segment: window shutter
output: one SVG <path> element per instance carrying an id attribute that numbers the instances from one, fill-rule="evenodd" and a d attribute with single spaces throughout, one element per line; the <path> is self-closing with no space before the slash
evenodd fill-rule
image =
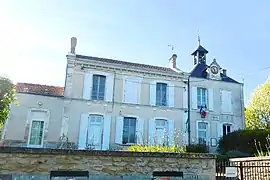
<path id="1" fill-rule="evenodd" d="M 198 109 L 197 102 L 197 87 L 192 87 L 191 95 L 192 99 L 192 103 L 191 101 L 192 105 L 192 109 Z"/>
<path id="2" fill-rule="evenodd" d="M 114 74 L 110 74 L 106 76 L 106 80 L 105 91 L 105 100 L 111 102 L 113 99 L 114 83 Z"/>
<path id="3" fill-rule="evenodd" d="M 198 135 L 199 125 L 198 127 L 199 123 L 197 120 L 196 125 L 196 143 L 199 143 L 199 133 Z"/>
<path id="4" fill-rule="evenodd" d="M 115 139 L 115 143 L 120 144 L 122 144 L 123 132 L 123 125 L 124 127 L 123 117 L 117 117 L 116 120 L 116 124 Z"/>
<path id="5" fill-rule="evenodd" d="M 175 92 L 174 94 L 175 91 L 174 84 L 170 83 L 169 85 L 168 83 L 168 98 L 169 96 L 168 101 L 169 107 L 174 107 L 174 106 Z"/>
<path id="6" fill-rule="evenodd" d="M 78 149 L 85 149 L 86 147 L 86 140 L 87 132 L 88 124 L 88 120 L 89 114 L 85 113 L 86 114 L 81 114 L 80 127 L 78 145 Z"/>
<path id="7" fill-rule="evenodd" d="M 139 78 L 125 78 L 124 81 L 124 87 L 123 85 L 124 91 L 124 95 L 123 102 L 127 103 L 138 104 L 140 103 L 140 94 L 141 86 L 141 82 Z"/>
<path id="8" fill-rule="evenodd" d="M 154 81 L 155 82 L 151 82 L 149 85 L 149 104 L 153 106 L 156 106 L 156 82 Z"/>
<path id="9" fill-rule="evenodd" d="M 169 142 L 169 146 L 171 146 L 175 144 L 174 139 L 174 133 L 175 135 L 174 128 L 174 120 L 168 120 L 168 132 Z"/>
<path id="10" fill-rule="evenodd" d="M 137 119 L 136 124 L 136 130 L 137 144 L 143 144 L 143 140 L 144 136 L 143 137 L 144 131 L 144 120 L 142 119 Z"/>
<path id="11" fill-rule="evenodd" d="M 93 82 L 92 78 L 92 74 L 88 73 L 85 73 L 84 78 L 83 94 L 83 99 L 90 100 L 92 88 L 92 80 Z"/>
<path id="12" fill-rule="evenodd" d="M 220 139 L 223 135 L 223 124 L 219 122 L 217 122 L 217 139 Z"/>
<path id="13" fill-rule="evenodd" d="M 207 108 L 211 111 L 215 110 L 214 109 L 214 103 L 213 99 L 214 99 L 213 89 L 211 88 L 209 88 L 208 91 L 208 107 Z"/>
<path id="14" fill-rule="evenodd" d="M 149 122 L 149 129 L 148 138 L 148 142 L 150 145 L 154 145 L 155 143 L 156 128 L 155 119 L 150 119 Z"/>
<path id="15" fill-rule="evenodd" d="M 182 96 L 183 102 L 183 108 L 188 108 L 188 89 L 186 85 L 184 89 L 183 87 L 183 98 Z"/>
<path id="16" fill-rule="evenodd" d="M 227 110 L 226 103 L 227 105 L 226 101 L 227 99 L 226 95 L 226 91 L 221 91 L 221 110 L 222 112 L 226 112 Z"/>
<path id="17" fill-rule="evenodd" d="M 229 90 L 227 93 L 228 100 L 227 98 L 227 100 L 228 106 L 227 104 L 228 109 L 228 113 L 232 113 L 232 94 Z"/>
<path id="18" fill-rule="evenodd" d="M 103 125 L 103 133 L 102 150 L 109 150 L 110 141 L 111 125 L 111 116 L 104 116 Z"/>
<path id="19" fill-rule="evenodd" d="M 188 143 L 188 127 L 187 129 L 188 125 L 187 127 L 188 123 L 187 125 L 188 119 L 188 113 L 183 112 L 183 119 L 182 123 L 183 121 L 182 130 L 183 138 L 183 142 L 186 146 Z"/>

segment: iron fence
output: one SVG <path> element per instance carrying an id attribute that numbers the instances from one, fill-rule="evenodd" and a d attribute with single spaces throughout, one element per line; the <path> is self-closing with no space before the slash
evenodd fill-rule
<path id="1" fill-rule="evenodd" d="M 268 160 L 256 160 L 236 161 L 217 161 L 216 164 L 216 180 L 269 180 L 270 178 L 270 159 Z M 226 167 L 235 167 L 237 171 L 237 177 L 235 178 L 226 177 Z"/>

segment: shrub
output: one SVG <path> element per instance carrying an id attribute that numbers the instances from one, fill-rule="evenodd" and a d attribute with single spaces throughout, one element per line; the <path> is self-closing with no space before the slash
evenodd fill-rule
<path id="1" fill-rule="evenodd" d="M 258 151 L 256 147 L 256 142 L 260 142 L 262 152 L 266 152 L 267 150 L 267 141 L 266 137 L 270 134 L 270 130 L 239 130 L 228 134 L 228 135 L 222 137 L 219 142 L 218 150 L 221 154 L 225 154 L 229 152 L 230 151 L 237 151 L 242 153 L 246 155 L 254 155 L 258 153 Z"/>
<path id="2" fill-rule="evenodd" d="M 175 146 L 166 146 L 150 145 L 133 145 L 128 148 L 128 151 L 135 152 L 160 152 L 177 153 L 182 153 L 186 152 L 186 151 L 185 147 Z"/>
<path id="3" fill-rule="evenodd" d="M 208 153 L 209 151 L 207 145 L 203 144 L 191 144 L 186 147 L 186 151 L 192 153 Z"/>

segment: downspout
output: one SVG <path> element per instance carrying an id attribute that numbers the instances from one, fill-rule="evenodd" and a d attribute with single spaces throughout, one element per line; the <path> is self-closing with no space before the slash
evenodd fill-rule
<path id="1" fill-rule="evenodd" d="M 187 88 L 188 94 L 188 118 L 187 122 L 188 128 L 187 126 L 188 130 L 188 145 L 192 144 L 191 143 L 191 132 L 190 123 L 191 125 L 190 118 L 190 112 L 191 114 L 190 109 L 190 103 L 191 105 L 190 100 L 190 76 L 188 76 Z"/>
<path id="2" fill-rule="evenodd" d="M 113 84 L 113 88 L 112 101 L 112 108 L 111 112 L 113 112 L 115 101 L 115 89 L 116 75 L 116 71 L 114 71 L 114 77 Z"/>

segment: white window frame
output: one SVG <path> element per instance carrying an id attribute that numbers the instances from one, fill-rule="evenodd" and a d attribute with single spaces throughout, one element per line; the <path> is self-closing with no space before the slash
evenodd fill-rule
<path id="1" fill-rule="evenodd" d="M 200 99 L 201 103 L 203 99 L 202 96 L 203 98 L 202 94 L 203 96 L 202 90 L 205 89 L 205 104 L 208 110 L 208 89 L 204 87 L 197 87 L 197 98 L 196 96 L 197 102 L 197 108 L 200 109 L 199 104 L 198 97 L 200 92 L 201 99 L 200 97 Z"/>
<path id="2" fill-rule="evenodd" d="M 106 86 L 107 76 L 103 74 L 96 74 L 96 73 L 92 75 L 92 83 L 91 98 L 93 100 L 102 100 L 100 101 L 105 100 L 106 100 Z M 93 99 L 93 94 L 94 80 L 94 76 L 98 76 L 100 78 L 101 77 L 105 77 L 104 92 L 104 94 L 103 99 Z M 96 85 L 98 86 L 97 88 L 97 92 L 99 95 L 99 92 L 100 84 Z M 100 83 L 100 80 L 99 81 Z"/>
<path id="3" fill-rule="evenodd" d="M 169 83 L 164 81 L 157 81 L 156 84 L 156 90 L 157 88 L 158 83 L 159 84 L 166 84 L 166 105 L 158 105 L 157 102 L 157 90 L 156 91 L 156 98 L 155 96 L 156 100 L 156 106 L 164 107 L 168 107 L 169 105 L 169 90 L 170 86 L 169 88 Z"/>
<path id="4" fill-rule="evenodd" d="M 163 138 L 167 138 L 166 137 L 169 138 L 168 129 L 169 127 L 168 128 L 169 124 L 168 119 L 162 118 L 155 118 L 155 135 L 157 135 L 157 131 L 158 127 L 160 127 L 160 130 L 162 126 L 157 126 L 156 122 L 157 120 L 161 120 L 165 121 L 165 125 L 162 127 L 164 127 L 164 136 L 166 136 Z M 167 145 L 168 147 L 169 143 L 169 139 L 168 140 L 165 145 Z M 162 144 L 156 144 L 159 145 L 164 145 Z M 165 142 L 164 139 L 163 141 Z M 157 136 L 155 137 L 157 138 Z M 157 139 L 155 140 L 157 141 Z"/>
<path id="5" fill-rule="evenodd" d="M 101 130 L 100 134 L 101 132 L 100 136 L 101 140 L 100 144 L 101 142 L 101 146 L 102 148 L 103 138 L 103 133 L 104 127 L 103 129 L 104 123 L 103 125 L 104 121 L 104 114 L 96 113 L 89 113 L 88 118 L 87 130 L 87 134 L 88 136 L 89 131 L 88 133 L 89 129 L 89 126 L 91 126 L 91 124 L 98 124 L 100 125 Z M 101 117 L 101 121 L 99 122 L 93 122 L 91 123 L 91 116 L 99 116 Z M 89 140 L 87 135 L 86 137 L 86 144 L 88 145 L 90 144 L 88 144 Z"/>
<path id="6" fill-rule="evenodd" d="M 206 123 L 207 124 L 206 135 L 206 145 L 210 144 L 209 143 L 210 131 L 211 130 L 210 127 L 210 123 L 207 121 L 197 121 L 196 124 L 196 135 L 197 143 L 199 143 L 199 123 Z"/>
<path id="7" fill-rule="evenodd" d="M 137 131 L 137 125 L 138 121 L 137 123 L 138 117 L 136 116 L 128 115 L 124 115 L 123 118 L 123 128 L 122 143 L 124 145 L 132 145 L 137 144 L 137 133 L 136 135 Z M 123 142 L 124 132 L 124 124 L 125 118 L 131 118 L 135 119 L 135 142 L 133 143 L 129 143 L 129 142 L 124 144 Z"/>
<path id="8" fill-rule="evenodd" d="M 233 124 L 228 122 L 223 122 L 222 125 L 222 133 L 221 131 L 222 135 L 222 138 L 224 136 L 223 131 L 223 127 L 224 125 L 232 127 L 231 128 L 231 132 L 230 133 L 234 132 L 233 131 Z M 226 136 L 228 134 L 227 129 L 226 127 Z"/>
<path id="9" fill-rule="evenodd" d="M 44 119 L 32 118 L 34 119 L 31 119 L 29 130 L 28 135 L 27 147 L 35 148 L 39 148 L 43 147 L 44 141 L 45 128 L 46 124 L 45 123 L 46 123 Z M 41 144 L 39 145 L 33 145 L 29 144 L 30 142 L 32 127 L 33 121 L 39 121 L 44 123 L 43 125 L 42 136 L 41 140 Z"/>

